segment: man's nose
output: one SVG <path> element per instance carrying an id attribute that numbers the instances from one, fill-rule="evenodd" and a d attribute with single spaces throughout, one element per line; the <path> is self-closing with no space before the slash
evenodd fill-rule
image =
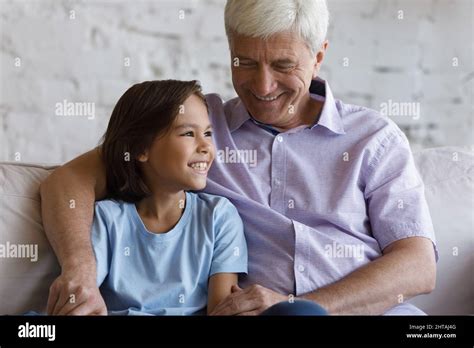
<path id="1" fill-rule="evenodd" d="M 254 78 L 254 92 L 259 96 L 264 97 L 269 95 L 276 90 L 276 81 L 274 78 L 273 73 L 269 67 L 265 66 L 260 66 L 258 69 Z"/>

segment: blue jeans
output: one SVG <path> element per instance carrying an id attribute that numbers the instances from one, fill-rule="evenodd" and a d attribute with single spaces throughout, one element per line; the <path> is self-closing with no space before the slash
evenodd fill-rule
<path id="1" fill-rule="evenodd" d="M 39 312 L 33 311 L 30 310 L 30 311 L 24 313 L 21 315 L 28 316 L 42 316 L 47 315 Z"/>
<path id="2" fill-rule="evenodd" d="M 328 315 L 327 311 L 322 307 L 316 303 L 311 301 L 303 300 L 296 300 L 292 302 L 286 301 L 280 302 L 268 308 L 268 309 L 261 313 L 262 316 L 315 316 Z M 31 316 L 41 316 L 46 314 L 31 311 L 26 312 L 22 315 Z"/>
<path id="3" fill-rule="evenodd" d="M 268 309 L 261 313 L 262 316 L 317 316 L 328 315 L 327 311 L 322 307 L 316 303 L 311 301 L 305 300 L 296 300 L 292 302 L 285 301 L 280 302 L 268 308 Z"/>

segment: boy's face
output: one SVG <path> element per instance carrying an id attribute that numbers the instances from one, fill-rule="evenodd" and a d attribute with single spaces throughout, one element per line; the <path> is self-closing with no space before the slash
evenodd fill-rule
<path id="1" fill-rule="evenodd" d="M 201 99 L 193 94 L 180 106 L 178 115 L 169 132 L 155 139 L 149 149 L 138 158 L 142 163 L 146 183 L 151 190 L 160 189 L 167 191 L 192 190 L 202 190 L 206 185 L 207 174 L 214 157 L 214 146 L 212 140 L 212 130 L 206 107 Z"/>

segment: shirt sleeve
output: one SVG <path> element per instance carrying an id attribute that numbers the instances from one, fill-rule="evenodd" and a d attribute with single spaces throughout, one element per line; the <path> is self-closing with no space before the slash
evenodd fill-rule
<path id="1" fill-rule="evenodd" d="M 211 267 L 210 276 L 217 273 L 247 273 L 247 265 L 248 259 L 247 248 L 242 221 L 235 206 L 231 204 L 228 200 L 223 198 L 222 201 L 216 208 L 214 220 L 215 241 Z"/>
<path id="2" fill-rule="evenodd" d="M 415 165 L 408 141 L 405 135 L 399 130 L 397 126 L 393 124 L 390 131 L 378 145 L 369 164 L 365 190 L 365 197 L 368 204 L 368 212 L 373 234 L 382 249 L 397 240 L 417 236 L 426 237 L 432 241 L 436 258 L 438 257 L 433 226 L 427 203 L 424 194 L 424 185 Z"/>
<path id="3" fill-rule="evenodd" d="M 91 235 L 91 240 L 96 259 L 97 269 L 97 285 L 99 288 L 107 276 L 109 271 L 111 254 L 109 245 L 108 230 L 107 215 L 106 210 L 101 207 L 100 203 L 96 203 Z"/>

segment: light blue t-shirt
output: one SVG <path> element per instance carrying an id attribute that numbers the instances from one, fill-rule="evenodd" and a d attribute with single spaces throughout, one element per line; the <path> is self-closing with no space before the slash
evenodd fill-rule
<path id="1" fill-rule="evenodd" d="M 242 221 L 235 207 L 225 198 L 208 194 L 186 192 L 186 203 L 183 214 L 174 228 L 166 233 L 158 234 L 148 231 L 140 218 L 134 204 L 112 200 L 105 200 L 96 203 L 92 234 L 92 241 L 97 263 L 97 281 L 110 314 L 129 315 L 181 315 L 204 314 L 207 303 L 209 277 L 217 273 L 247 273 L 247 250 Z"/>

